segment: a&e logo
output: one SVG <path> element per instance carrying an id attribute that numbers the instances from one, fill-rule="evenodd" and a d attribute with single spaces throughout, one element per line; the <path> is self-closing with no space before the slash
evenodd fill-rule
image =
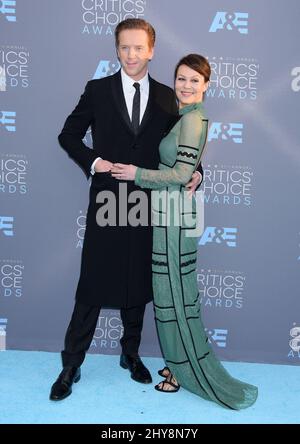
<path id="1" fill-rule="evenodd" d="M 0 217 L 0 233 L 2 229 L 5 236 L 14 236 L 13 227 L 13 223 L 14 219 L 13 217 L 1 216 Z"/>
<path id="2" fill-rule="evenodd" d="M 112 62 L 109 60 L 100 60 L 99 64 L 93 77 L 93 79 L 97 79 L 105 77 L 111 75 L 115 74 L 120 68 L 120 64 L 118 60 L 114 61 L 116 62 Z"/>
<path id="3" fill-rule="evenodd" d="M 6 19 L 10 22 L 16 22 L 16 13 L 15 8 L 16 4 L 16 0 L 0 0 L 0 12 L 5 15 Z"/>
<path id="4" fill-rule="evenodd" d="M 217 12 L 210 27 L 209 32 L 215 32 L 219 30 L 224 29 L 231 31 L 236 29 L 242 34 L 248 34 L 248 13 L 238 12 L 232 12 L 234 13 L 226 12 Z"/>
<path id="5" fill-rule="evenodd" d="M 212 122 L 209 130 L 208 139 L 209 142 L 213 140 L 221 139 L 222 140 L 231 140 L 235 143 L 243 143 L 242 134 L 243 127 L 243 123 L 228 123 L 216 122 Z"/>
<path id="6" fill-rule="evenodd" d="M 209 329 L 205 328 L 205 330 L 208 335 L 208 339 L 210 343 L 214 343 L 215 344 L 219 347 L 222 348 L 226 348 L 227 342 L 226 343 L 227 339 L 228 331 L 227 329 Z"/>
<path id="7" fill-rule="evenodd" d="M 7 131 L 11 132 L 15 132 L 16 131 L 15 120 L 16 116 L 16 112 L 10 111 L 0 111 L 0 124 L 1 124 L 5 127 Z"/>
<path id="8" fill-rule="evenodd" d="M 225 242 L 228 247 L 236 247 L 236 242 L 237 228 L 229 228 L 221 227 L 223 228 L 213 227 L 206 227 L 206 228 L 198 243 L 200 245 L 205 245 L 208 243 L 224 244 Z"/>

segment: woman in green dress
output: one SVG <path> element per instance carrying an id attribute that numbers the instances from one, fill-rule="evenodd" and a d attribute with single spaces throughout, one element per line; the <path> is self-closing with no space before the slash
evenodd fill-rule
<path id="1" fill-rule="evenodd" d="M 257 388 L 231 377 L 215 355 L 210 345 L 201 320 L 196 274 L 197 240 L 195 236 L 196 218 L 196 201 L 187 196 L 185 185 L 190 179 L 200 160 L 206 141 L 208 125 L 202 104 L 203 96 L 209 84 L 210 66 L 205 58 L 196 54 L 190 54 L 180 60 L 175 69 L 175 90 L 179 105 L 180 118 L 168 134 L 162 140 L 159 147 L 160 161 L 159 170 L 148 170 L 131 165 L 115 164 L 112 170 L 113 177 L 122 180 L 133 180 L 142 188 L 152 188 L 152 214 L 154 222 L 152 267 L 155 317 L 161 347 L 167 366 L 158 373 L 166 379 L 154 387 L 158 390 L 169 393 L 176 392 L 181 386 L 206 399 L 212 400 L 225 407 L 238 410 L 251 406 L 257 398 Z"/>

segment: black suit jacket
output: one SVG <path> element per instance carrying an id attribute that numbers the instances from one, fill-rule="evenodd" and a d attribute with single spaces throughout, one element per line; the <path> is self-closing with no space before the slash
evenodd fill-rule
<path id="1" fill-rule="evenodd" d="M 146 109 L 140 127 L 138 135 L 134 134 L 128 113 L 122 87 L 120 70 L 117 74 L 98 80 L 92 80 L 88 82 L 77 106 L 67 119 L 59 138 L 60 144 L 83 169 L 88 177 L 90 173 L 90 168 L 94 160 L 99 156 L 106 160 L 125 163 L 125 160 L 138 159 L 139 165 L 148 168 L 158 168 L 158 153 L 157 148 L 161 138 L 168 128 L 176 121 L 177 109 L 174 93 L 170 88 L 157 82 L 149 76 L 149 97 Z M 92 128 L 93 150 L 86 147 L 82 140 L 89 126 Z"/>
<path id="2" fill-rule="evenodd" d="M 173 90 L 149 77 L 149 97 L 146 109 L 137 136 L 134 133 L 127 110 L 119 71 L 114 75 L 102 79 L 89 81 L 76 107 L 67 119 L 59 138 L 60 143 L 67 152 L 82 168 L 89 177 L 92 162 L 99 156 L 114 163 L 118 162 L 156 170 L 159 162 L 158 146 L 162 138 L 175 123 L 179 119 L 175 97 Z M 120 193 L 119 182 L 106 173 L 97 173 L 93 176 L 90 191 L 90 201 L 87 216 L 87 224 L 83 249 L 81 271 L 76 296 L 79 301 L 93 305 L 107 306 L 119 308 L 140 305 L 150 301 L 152 296 L 151 256 L 152 244 L 152 226 L 122 226 L 117 215 L 116 226 L 99 227 L 96 222 L 96 215 L 100 205 L 96 201 L 98 193 L 105 190 L 110 191 L 115 196 L 117 213 L 121 199 L 123 203 L 129 193 L 140 189 L 131 181 L 127 183 L 126 195 Z M 86 147 L 82 140 L 89 126 L 92 128 L 93 150 Z M 143 190 L 149 197 L 150 193 Z"/>

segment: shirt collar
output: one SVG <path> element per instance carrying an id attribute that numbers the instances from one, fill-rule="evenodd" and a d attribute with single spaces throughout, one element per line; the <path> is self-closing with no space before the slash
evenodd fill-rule
<path id="1" fill-rule="evenodd" d="M 133 86 L 133 84 L 136 81 L 129 76 L 128 76 L 122 68 L 121 71 L 121 75 L 122 83 L 124 91 L 131 91 L 135 90 Z M 149 85 L 149 78 L 148 71 L 147 71 L 144 77 L 138 81 L 139 82 L 141 91 L 146 90 L 148 90 L 147 89 Z"/>

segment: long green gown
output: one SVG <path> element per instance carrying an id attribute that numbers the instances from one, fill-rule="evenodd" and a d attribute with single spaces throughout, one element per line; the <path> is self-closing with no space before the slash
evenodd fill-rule
<path id="1" fill-rule="evenodd" d="M 185 184 L 189 181 L 199 162 L 206 141 L 208 122 L 204 115 L 203 106 L 201 102 L 181 108 L 179 112 L 182 116 L 165 138 L 159 143 L 160 161 L 158 170 L 137 169 L 135 183 L 143 188 L 150 188 L 157 191 L 152 191 L 153 245 L 152 267 L 155 317 L 162 351 L 167 365 L 181 386 L 206 399 L 210 399 L 225 407 L 238 410 L 251 406 L 257 399 L 257 388 L 231 377 L 215 355 L 210 345 L 202 323 L 196 275 L 197 245 L 197 238 L 191 234 L 195 224 L 196 202 L 186 197 Z"/>

